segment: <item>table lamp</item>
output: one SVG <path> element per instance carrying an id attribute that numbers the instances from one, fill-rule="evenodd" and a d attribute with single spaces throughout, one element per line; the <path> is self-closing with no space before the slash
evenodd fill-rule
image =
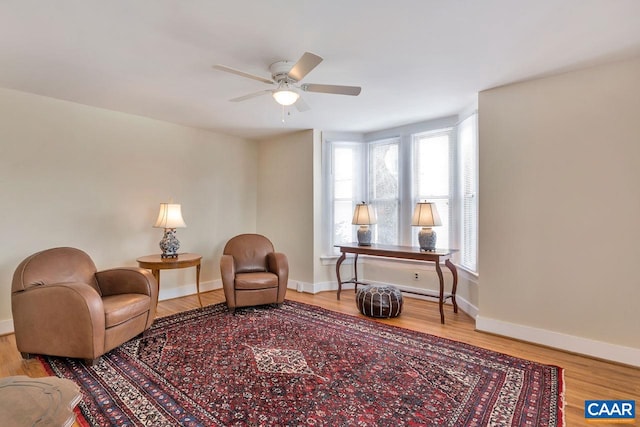
<path id="1" fill-rule="evenodd" d="M 352 221 L 352 225 L 361 225 L 357 232 L 358 244 L 360 246 L 371 246 L 371 230 L 368 225 L 376 224 L 377 220 L 375 212 L 372 206 L 363 201 L 361 204 L 357 204 L 354 213 Z"/>
<path id="2" fill-rule="evenodd" d="M 157 220 L 153 228 L 164 228 L 164 234 L 159 244 L 162 251 L 161 258 L 178 258 L 178 253 L 177 252 L 180 246 L 180 242 L 175 235 L 177 228 L 185 228 L 186 225 L 182 217 L 181 208 L 181 204 L 161 203 Z"/>
<path id="3" fill-rule="evenodd" d="M 416 205 L 413 216 L 411 225 L 422 227 L 418 235 L 420 249 L 424 251 L 434 251 L 436 246 L 436 234 L 431 227 L 436 226 L 441 226 L 442 222 L 436 207 L 436 204 L 432 202 L 418 202 Z"/>

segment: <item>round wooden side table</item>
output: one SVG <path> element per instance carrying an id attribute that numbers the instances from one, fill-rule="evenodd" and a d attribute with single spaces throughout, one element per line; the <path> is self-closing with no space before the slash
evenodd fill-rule
<path id="1" fill-rule="evenodd" d="M 162 258 L 160 254 L 155 254 L 141 257 L 136 260 L 141 268 L 150 269 L 158 284 L 158 295 L 160 288 L 160 270 L 171 269 L 178 269 L 196 266 L 196 287 L 199 304 L 202 308 L 202 304 L 200 296 L 200 273 L 202 256 L 194 253 L 181 253 L 175 258 Z"/>

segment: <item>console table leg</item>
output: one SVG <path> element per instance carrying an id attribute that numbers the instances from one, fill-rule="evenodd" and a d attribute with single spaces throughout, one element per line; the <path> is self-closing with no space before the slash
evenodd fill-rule
<path id="1" fill-rule="evenodd" d="M 439 307 L 441 320 L 441 324 L 445 324 L 444 311 L 444 280 L 442 272 L 440 266 L 439 262 L 436 262 L 435 265 L 436 269 L 439 279 Z"/>
<path id="2" fill-rule="evenodd" d="M 359 254 L 356 253 L 355 255 L 354 262 L 354 280 L 353 278 L 354 286 L 354 293 L 357 293 L 358 281 L 357 263 Z"/>
<path id="3" fill-rule="evenodd" d="M 346 257 L 346 253 L 342 252 L 340 257 L 337 261 L 336 266 L 336 273 L 338 285 L 337 298 L 337 300 L 340 300 L 340 296 L 342 285 L 342 283 L 340 273 L 340 267 L 342 263 L 345 259 Z"/>
<path id="4" fill-rule="evenodd" d="M 448 259 L 445 261 L 445 265 L 448 267 L 452 274 L 453 280 L 452 289 L 452 293 L 451 297 L 454 310 L 454 314 L 458 312 L 458 308 L 456 298 L 456 294 L 458 281 L 458 277 L 457 270 L 454 264 Z"/>

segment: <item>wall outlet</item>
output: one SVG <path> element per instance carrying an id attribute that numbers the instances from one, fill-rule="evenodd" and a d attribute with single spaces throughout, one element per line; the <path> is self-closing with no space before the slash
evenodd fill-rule
<path id="1" fill-rule="evenodd" d="M 417 281 L 421 279 L 420 278 L 419 272 L 414 272 L 413 275 L 413 279 Z"/>

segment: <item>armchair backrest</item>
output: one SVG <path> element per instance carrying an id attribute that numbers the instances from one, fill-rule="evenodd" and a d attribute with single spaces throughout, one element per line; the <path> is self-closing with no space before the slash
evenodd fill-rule
<path id="1" fill-rule="evenodd" d="M 22 291 L 34 286 L 41 286 L 50 284 L 76 282 L 89 284 L 100 293 L 95 276 L 97 270 L 95 265 L 88 254 L 78 249 L 67 247 L 60 247 L 46 250 L 36 253 L 23 260 L 16 270 L 13 277 L 12 288 L 13 293 Z"/>
<path id="2" fill-rule="evenodd" d="M 268 271 L 267 254 L 274 252 L 274 248 L 272 242 L 264 236 L 257 234 L 243 234 L 234 237 L 227 242 L 222 254 L 233 256 L 236 273 L 242 273 Z"/>

